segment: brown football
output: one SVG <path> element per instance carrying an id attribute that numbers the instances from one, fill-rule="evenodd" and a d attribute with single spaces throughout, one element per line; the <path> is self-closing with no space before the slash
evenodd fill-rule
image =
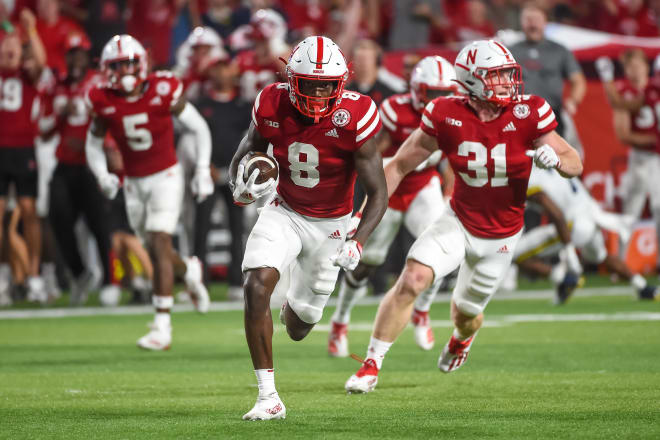
<path id="1" fill-rule="evenodd" d="M 255 182 L 258 184 L 266 182 L 270 177 L 277 181 L 278 173 L 278 168 L 274 159 L 266 154 L 261 152 L 251 151 L 244 156 L 242 160 L 244 167 L 244 175 L 243 177 L 246 182 L 249 177 L 255 169 L 259 169 L 259 174 Z"/>

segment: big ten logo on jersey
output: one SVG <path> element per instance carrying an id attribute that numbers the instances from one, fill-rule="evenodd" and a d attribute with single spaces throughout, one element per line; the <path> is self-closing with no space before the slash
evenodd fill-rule
<path id="1" fill-rule="evenodd" d="M 400 105 L 404 105 L 409 104 L 412 100 L 410 95 L 408 94 L 404 95 L 400 95 L 395 98 L 396 103 Z"/>
<path id="2" fill-rule="evenodd" d="M 23 85 L 20 79 L 16 78 L 5 78 L 4 80 L 0 77 L 0 110 L 10 111 L 11 112 L 19 110 L 22 105 Z"/>
<path id="3" fill-rule="evenodd" d="M 461 127 L 462 125 L 462 121 L 450 117 L 446 117 L 445 122 L 448 125 L 452 126 Z"/>

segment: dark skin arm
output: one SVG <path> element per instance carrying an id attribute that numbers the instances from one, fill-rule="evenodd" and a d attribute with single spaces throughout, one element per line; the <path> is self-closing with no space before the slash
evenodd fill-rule
<path id="1" fill-rule="evenodd" d="M 266 153 L 269 142 L 261 136 L 253 122 L 252 122 L 245 137 L 241 141 L 238 148 L 231 161 L 230 168 L 230 185 L 233 189 L 234 181 L 240 161 L 249 151 L 257 151 Z"/>
<path id="2" fill-rule="evenodd" d="M 561 210 L 545 193 L 541 191 L 527 198 L 529 201 L 537 204 L 542 207 L 548 216 L 552 224 L 554 224 L 560 239 L 565 245 L 571 242 L 571 235 L 569 227 Z"/>
<path id="3" fill-rule="evenodd" d="M 354 154 L 355 167 L 360 181 L 367 196 L 367 200 L 364 209 L 361 220 L 353 239 L 362 244 L 364 244 L 383 216 L 387 207 L 388 201 L 387 187 L 382 164 L 382 159 L 376 139 L 371 138 L 358 150 Z"/>

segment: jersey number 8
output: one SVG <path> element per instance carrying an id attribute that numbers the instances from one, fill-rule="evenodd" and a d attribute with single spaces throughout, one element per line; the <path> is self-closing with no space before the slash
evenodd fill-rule
<path id="1" fill-rule="evenodd" d="M 319 164 L 319 151 L 312 145 L 307 143 L 295 142 L 288 146 L 288 158 L 290 165 L 291 175 L 291 179 L 296 185 L 308 188 L 314 188 L 319 182 L 319 172 L 317 168 Z M 306 160 L 301 160 L 303 154 Z"/>

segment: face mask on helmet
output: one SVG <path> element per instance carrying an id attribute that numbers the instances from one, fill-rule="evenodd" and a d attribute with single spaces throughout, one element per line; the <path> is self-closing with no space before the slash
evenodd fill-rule
<path id="1" fill-rule="evenodd" d="M 316 124 L 321 118 L 329 114 L 334 108 L 335 104 L 343 89 L 343 81 L 339 78 L 327 78 L 307 77 L 300 75 L 293 75 L 291 82 L 296 99 L 295 106 L 302 114 L 313 119 Z"/>
<path id="2" fill-rule="evenodd" d="M 140 70 L 140 63 L 139 59 L 127 59 L 125 60 L 121 60 L 108 62 L 106 66 L 108 74 L 109 80 L 111 84 L 119 86 L 124 92 L 130 93 L 135 90 L 139 82 Z"/>
<path id="3" fill-rule="evenodd" d="M 487 101 L 502 105 L 518 100 L 522 94 L 523 85 L 521 69 L 518 64 L 504 66 L 487 69 L 477 69 L 474 74 L 484 85 L 484 96 Z"/>

